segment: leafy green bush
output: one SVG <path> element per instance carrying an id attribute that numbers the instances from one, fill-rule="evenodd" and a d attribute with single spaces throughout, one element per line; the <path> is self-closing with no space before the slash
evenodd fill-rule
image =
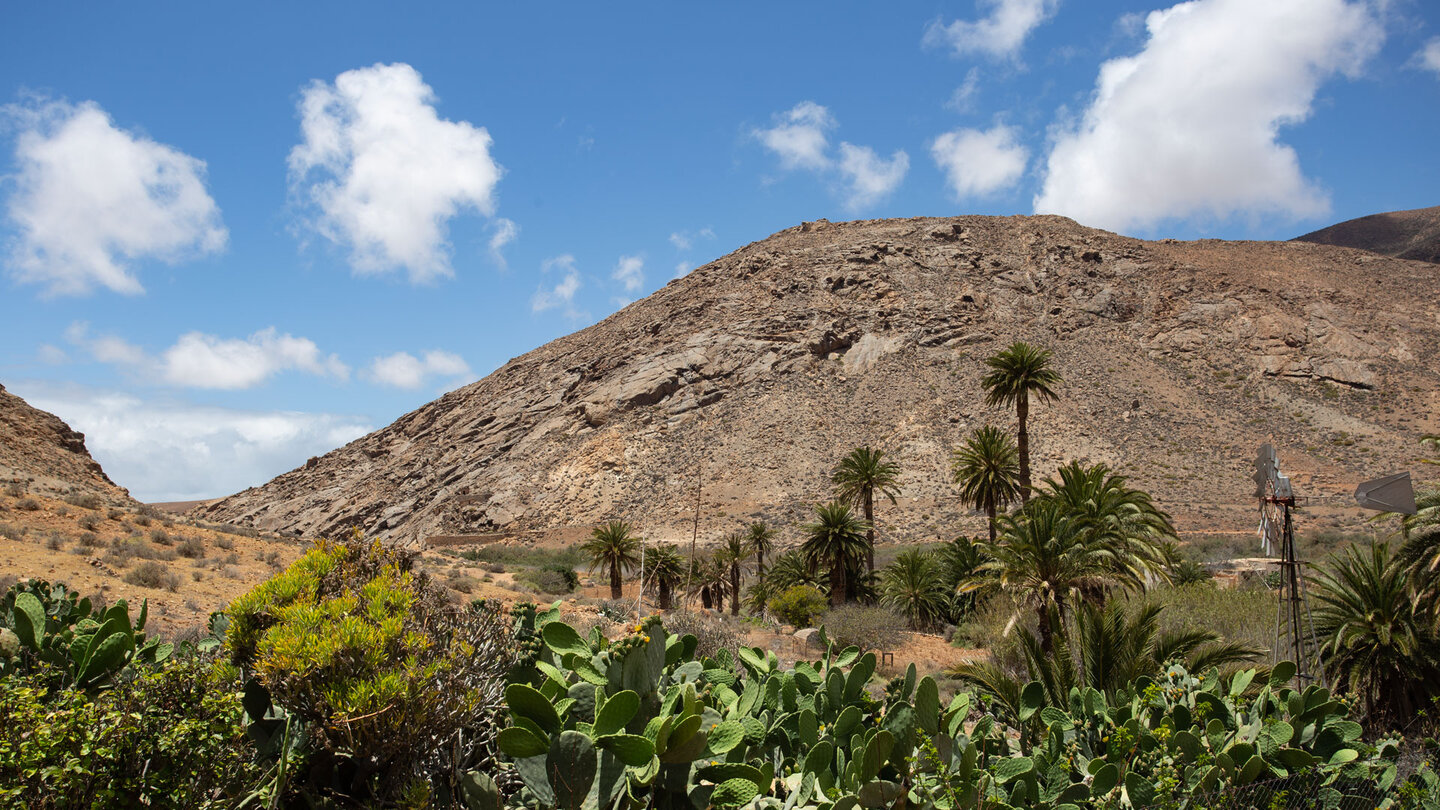
<path id="1" fill-rule="evenodd" d="M 252 674 L 269 694 L 256 702 L 274 706 L 301 725 L 310 752 L 303 765 L 304 781 L 297 789 L 317 800 L 385 804 L 405 798 L 455 796 L 459 774 L 489 763 L 504 675 L 514 660 L 506 622 L 495 607 L 452 608 L 444 590 L 413 569 L 414 554 L 355 538 L 342 542 L 321 542 L 284 571 L 233 602 L 227 641 L 233 662 Z"/>
<path id="2" fill-rule="evenodd" d="M 800 584 L 786 589 L 769 600 L 766 606 L 770 613 L 783 622 L 796 627 L 811 627 L 829 607 L 829 600 L 817 587 L 807 584 Z"/>
<path id="3" fill-rule="evenodd" d="M 841 646 L 853 645 L 863 650 L 891 650 L 903 640 L 907 625 L 906 620 L 889 608 L 851 604 L 834 609 L 824 615 L 822 622 L 829 635 Z"/>
<path id="4" fill-rule="evenodd" d="M 125 680 L 91 698 L 83 691 L 54 688 L 38 675 L 15 675 L 0 681 L 0 685 L 0 808 L 83 808 L 152 806 L 182 808 L 232 807 L 245 797 L 260 775 L 245 740 L 238 683 L 226 681 L 214 670 L 212 659 L 200 656 L 170 662 L 156 671 Z"/>
<path id="5" fill-rule="evenodd" d="M 0 677 L 16 673 L 36 675 L 53 687 L 77 686 L 84 689 L 98 689 L 135 664 L 158 664 L 169 657 L 174 647 L 144 633 L 149 604 L 143 603 L 133 624 L 124 599 L 103 610 L 61 584 L 52 585 L 44 580 L 32 579 L 9 587 L 0 601 L 0 626 L 12 632 L 19 646 L 19 654 L 0 662 Z"/>

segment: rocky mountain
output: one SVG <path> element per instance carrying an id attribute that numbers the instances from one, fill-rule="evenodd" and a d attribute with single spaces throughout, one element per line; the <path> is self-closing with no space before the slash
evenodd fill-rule
<path id="1" fill-rule="evenodd" d="M 1299 237 L 1294 240 L 1321 244 L 1357 248 L 1392 257 L 1436 263 L 1440 263 L 1440 206 L 1427 208 L 1376 214 L 1346 221 Z"/>
<path id="2" fill-rule="evenodd" d="M 111 481 L 87 450 L 83 434 L 76 431 L 55 415 L 35 408 L 0 385 L 0 483 L 19 483 L 28 491 L 52 495 L 77 493 L 98 495 L 110 503 L 134 503 L 127 491 Z"/>
<path id="3" fill-rule="evenodd" d="M 1053 217 L 965 217 L 801 224 L 726 255 L 602 321 L 516 358 L 495 372 L 294 471 L 205 508 L 208 518 L 323 536 L 354 526 L 404 543 L 455 535 L 579 536 L 598 520 L 626 518 L 650 538 L 688 541 L 696 530 L 704 543 L 759 517 L 791 528 L 829 493 L 828 470 L 847 450 L 867 442 L 889 453 L 903 468 L 900 503 L 877 510 L 881 538 L 924 541 L 982 529 L 981 519 L 957 501 L 950 480 L 950 454 L 972 429 L 986 423 L 1013 427 L 1014 413 L 984 407 L 980 385 L 984 358 L 1018 339 L 1048 346 L 1064 379 L 1060 401 L 1033 406 L 1031 428 L 1037 478 L 1070 459 L 1109 463 L 1152 492 L 1186 530 L 1254 530 L 1251 465 L 1258 444 L 1272 441 L 1316 521 L 1343 520 L 1355 482 L 1412 464 L 1422 433 L 1440 431 L 1440 276 L 1432 265 L 1304 242 L 1141 241 Z"/>

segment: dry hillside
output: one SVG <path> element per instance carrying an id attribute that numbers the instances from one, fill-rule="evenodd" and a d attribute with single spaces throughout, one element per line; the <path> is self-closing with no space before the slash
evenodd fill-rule
<path id="1" fill-rule="evenodd" d="M 0 484 L 18 483 L 27 491 L 60 495 L 78 492 L 97 495 L 106 502 L 121 505 L 136 505 L 128 492 L 111 481 L 87 450 L 83 436 L 53 414 L 35 408 L 0 385 Z"/>
<path id="2" fill-rule="evenodd" d="M 904 469 L 900 504 L 878 510 L 884 540 L 931 540 L 981 525 L 956 499 L 949 481 L 949 454 L 971 429 L 988 422 L 1012 426 L 1014 414 L 984 407 L 979 384 L 985 357 L 1017 339 L 1046 345 L 1065 379 L 1059 400 L 1031 411 L 1037 474 L 1043 478 L 1068 459 L 1103 461 L 1130 473 L 1191 531 L 1254 528 L 1249 463 L 1259 443 L 1272 440 L 1302 495 L 1315 496 L 1305 521 L 1355 521 L 1348 494 L 1360 479 L 1411 466 L 1421 433 L 1440 431 L 1440 281 L 1434 265 L 1302 242 L 1144 241 L 1084 227 L 1064 217 L 1038 216 L 804 223 L 722 257 L 593 326 L 531 351 L 494 372 L 290 473 L 201 509 L 208 519 L 324 536 L 353 526 L 406 543 L 460 534 L 576 538 L 597 521 L 624 517 L 653 539 L 689 540 L 699 484 L 702 543 L 758 517 L 791 527 L 828 493 L 827 470 L 848 449 L 867 442 L 885 449 Z"/>
<path id="3" fill-rule="evenodd" d="M 1328 245 L 1357 248 L 1384 255 L 1398 258 L 1440 263 L 1440 206 L 1427 208 L 1377 214 L 1346 221 L 1296 238 L 1296 240 Z"/>

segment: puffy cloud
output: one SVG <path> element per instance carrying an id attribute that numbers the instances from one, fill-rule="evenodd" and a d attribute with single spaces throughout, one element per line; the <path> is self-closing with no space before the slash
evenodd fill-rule
<path id="1" fill-rule="evenodd" d="M 1440 76 L 1440 37 L 1436 37 L 1429 40 L 1415 56 L 1416 63 Z"/>
<path id="2" fill-rule="evenodd" d="M 642 288 L 644 281 L 643 269 L 644 261 L 643 256 L 633 255 L 629 256 L 621 256 L 612 273 L 612 279 L 621 283 L 627 292 L 636 292 Z"/>
<path id="3" fill-rule="evenodd" d="M 17 172 L 9 178 L 15 188 L 5 212 L 18 233 L 7 258 L 11 275 L 21 283 L 44 285 L 46 295 L 83 294 L 98 286 L 129 295 L 144 291 L 131 265 L 147 258 L 170 262 L 222 250 L 228 240 L 218 207 L 205 188 L 205 163 L 174 148 L 115 126 L 107 113 L 93 101 L 76 104 L 36 97 L 0 109 L 0 118 L 18 131 L 14 156 Z"/>
<path id="4" fill-rule="evenodd" d="M 909 161 L 907 153 L 902 150 L 896 150 L 888 161 L 879 157 L 872 148 L 841 142 L 840 147 L 840 157 L 838 169 L 847 182 L 846 206 L 853 210 L 861 209 L 881 200 L 898 188 L 908 171 Z"/>
<path id="5" fill-rule="evenodd" d="M 500 217 L 494 220 L 492 224 L 492 233 L 488 243 L 488 249 L 493 262 L 502 269 L 508 269 L 508 263 L 503 253 L 503 249 L 518 237 L 520 230 L 518 224 L 507 218 Z"/>
<path id="6" fill-rule="evenodd" d="M 1366 5 L 1338 0 L 1195 0 L 1147 15 L 1148 42 L 1138 55 L 1107 61 L 1100 70 L 1094 99 L 1076 128 L 1060 132 L 1048 159 L 1043 188 L 1034 201 L 1035 212 L 1067 214 L 1086 224 L 1116 230 L 1152 226 L 1166 219 L 1266 214 L 1295 219 L 1323 216 L 1329 209 L 1328 195 L 1302 174 L 1295 150 L 1278 141 L 1280 127 L 1305 120 L 1321 83 L 1338 73 L 1355 75 L 1383 42 L 1383 29 Z"/>
<path id="7" fill-rule="evenodd" d="M 925 45 L 950 47 L 957 56 L 979 53 L 997 59 L 1017 57 L 1029 33 L 1055 14 L 1059 4 L 1058 0 L 980 0 L 976 6 L 989 11 L 986 15 L 975 21 L 958 20 L 947 24 L 936 21 L 927 28 L 924 38 Z"/>
<path id="8" fill-rule="evenodd" d="M 193 500 L 227 495 L 258 484 L 303 463 L 308 457 L 328 452 L 374 430 L 365 417 L 332 414 L 279 411 L 251 411 L 198 405 L 174 400 L 145 401 L 132 395 L 72 386 L 21 383 L 11 387 L 37 407 L 55 413 L 86 436 L 87 447 L 113 479 L 142 501 Z"/>
<path id="9" fill-rule="evenodd" d="M 936 163 L 945 173 L 948 186 L 957 200 L 990 194 L 1013 185 L 1023 175 L 1028 159 L 1028 150 L 1017 141 L 1016 129 L 998 124 L 988 131 L 961 128 L 938 136 L 931 144 L 931 154 Z"/>
<path id="10" fill-rule="evenodd" d="M 764 130 L 753 130 L 752 134 L 770 151 L 779 157 L 782 170 L 804 169 L 841 178 L 846 206 L 853 210 L 878 202 L 898 188 L 908 170 L 909 156 L 902 150 L 895 151 L 889 160 L 881 159 L 872 148 L 841 141 L 837 160 L 828 154 L 829 144 L 825 131 L 836 127 L 836 121 L 825 107 L 806 100 L 786 113 L 776 115 L 776 127 Z"/>
<path id="11" fill-rule="evenodd" d="M 542 285 L 532 297 L 532 312 L 537 313 L 559 307 L 564 307 L 567 317 L 574 319 L 581 315 L 574 308 L 574 298 L 581 286 L 581 281 L 574 256 L 569 254 L 565 254 L 542 262 L 542 273 L 547 274 L 557 269 L 563 272 L 563 278 L 548 289 Z"/>
<path id="12" fill-rule="evenodd" d="M 138 372 L 146 379 L 159 379 L 175 386 L 231 390 L 251 388 L 281 372 L 293 370 L 340 380 L 348 379 L 349 369 L 335 354 L 324 355 L 312 340 L 279 333 L 272 327 L 261 330 L 244 339 L 225 339 L 198 332 L 186 333 L 158 357 L 151 357 L 140 347 L 114 335 L 91 336 L 87 324 L 79 321 L 66 330 L 67 341 L 85 349 L 94 360 L 123 367 Z"/>
<path id="13" fill-rule="evenodd" d="M 181 386 L 232 390 L 250 388 L 283 371 L 292 370 L 343 380 L 348 379 L 349 369 L 335 354 L 323 355 L 312 340 L 279 333 L 270 326 L 244 339 L 224 339 L 197 332 L 183 334 L 174 346 L 166 350 L 160 360 L 163 376 L 170 383 Z"/>
<path id="14" fill-rule="evenodd" d="M 424 352 L 423 359 L 402 351 L 391 355 L 375 358 L 365 376 L 380 384 L 407 389 L 419 389 L 429 377 L 445 377 L 452 378 L 451 382 L 472 378 L 473 374 L 469 366 L 459 354 L 439 350 Z"/>
<path id="15" fill-rule="evenodd" d="M 802 101 L 789 111 L 775 116 L 776 122 L 772 128 L 752 130 L 752 134 L 769 150 L 779 157 L 782 168 L 821 170 L 831 165 L 827 154 L 829 146 L 826 131 L 835 127 L 836 122 L 825 107 L 810 101 Z"/>
<path id="16" fill-rule="evenodd" d="M 380 273 L 404 267 L 412 281 L 422 282 L 453 274 L 449 264 L 447 222 L 467 208 L 491 215 L 496 207 L 494 194 L 503 170 L 490 156 L 491 136 L 483 127 L 440 119 L 435 108 L 435 94 L 413 67 L 402 63 L 355 69 L 338 75 L 333 85 L 317 80 L 303 91 L 299 107 L 303 139 L 288 155 L 293 186 L 319 209 L 311 224 L 322 236 L 350 249 L 352 266 L 361 273 Z"/>

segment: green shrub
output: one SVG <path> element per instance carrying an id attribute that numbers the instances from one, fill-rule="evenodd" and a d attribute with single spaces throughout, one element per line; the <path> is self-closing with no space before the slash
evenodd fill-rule
<path id="1" fill-rule="evenodd" d="M 227 641 L 233 662 L 253 673 L 275 704 L 305 726 L 314 751 L 304 765 L 307 800 L 386 805 L 405 797 L 454 795 L 456 775 L 491 762 L 503 677 L 514 661 L 507 625 L 498 609 L 460 610 L 451 606 L 445 590 L 413 570 L 414 554 L 356 538 L 345 542 L 321 542 L 285 570 L 232 603 Z"/>
<path id="2" fill-rule="evenodd" d="M 817 588 L 806 583 L 788 588 L 769 600 L 766 606 L 770 613 L 782 622 L 798 627 L 806 627 L 813 626 L 815 622 L 829 607 L 829 599 Z"/>
<path id="3" fill-rule="evenodd" d="M 195 656 L 121 682 L 92 698 L 82 691 L 49 687 L 37 676 L 10 676 L 0 686 L 0 808 L 84 808 L 152 806 L 182 808 L 234 807 L 261 777 L 244 734 L 238 684 L 218 676 L 210 659 Z"/>
<path id="4" fill-rule="evenodd" d="M 823 616 L 822 623 L 830 637 L 842 647 L 853 645 L 863 650 L 891 650 L 903 640 L 906 629 L 906 620 L 892 610 L 884 607 L 850 604 L 831 610 Z"/>
<path id="5" fill-rule="evenodd" d="M 579 581 L 578 575 L 573 569 L 560 565 L 547 565 L 541 568 L 515 573 L 515 581 L 529 586 L 539 592 L 549 594 L 565 594 L 573 592 Z"/>

